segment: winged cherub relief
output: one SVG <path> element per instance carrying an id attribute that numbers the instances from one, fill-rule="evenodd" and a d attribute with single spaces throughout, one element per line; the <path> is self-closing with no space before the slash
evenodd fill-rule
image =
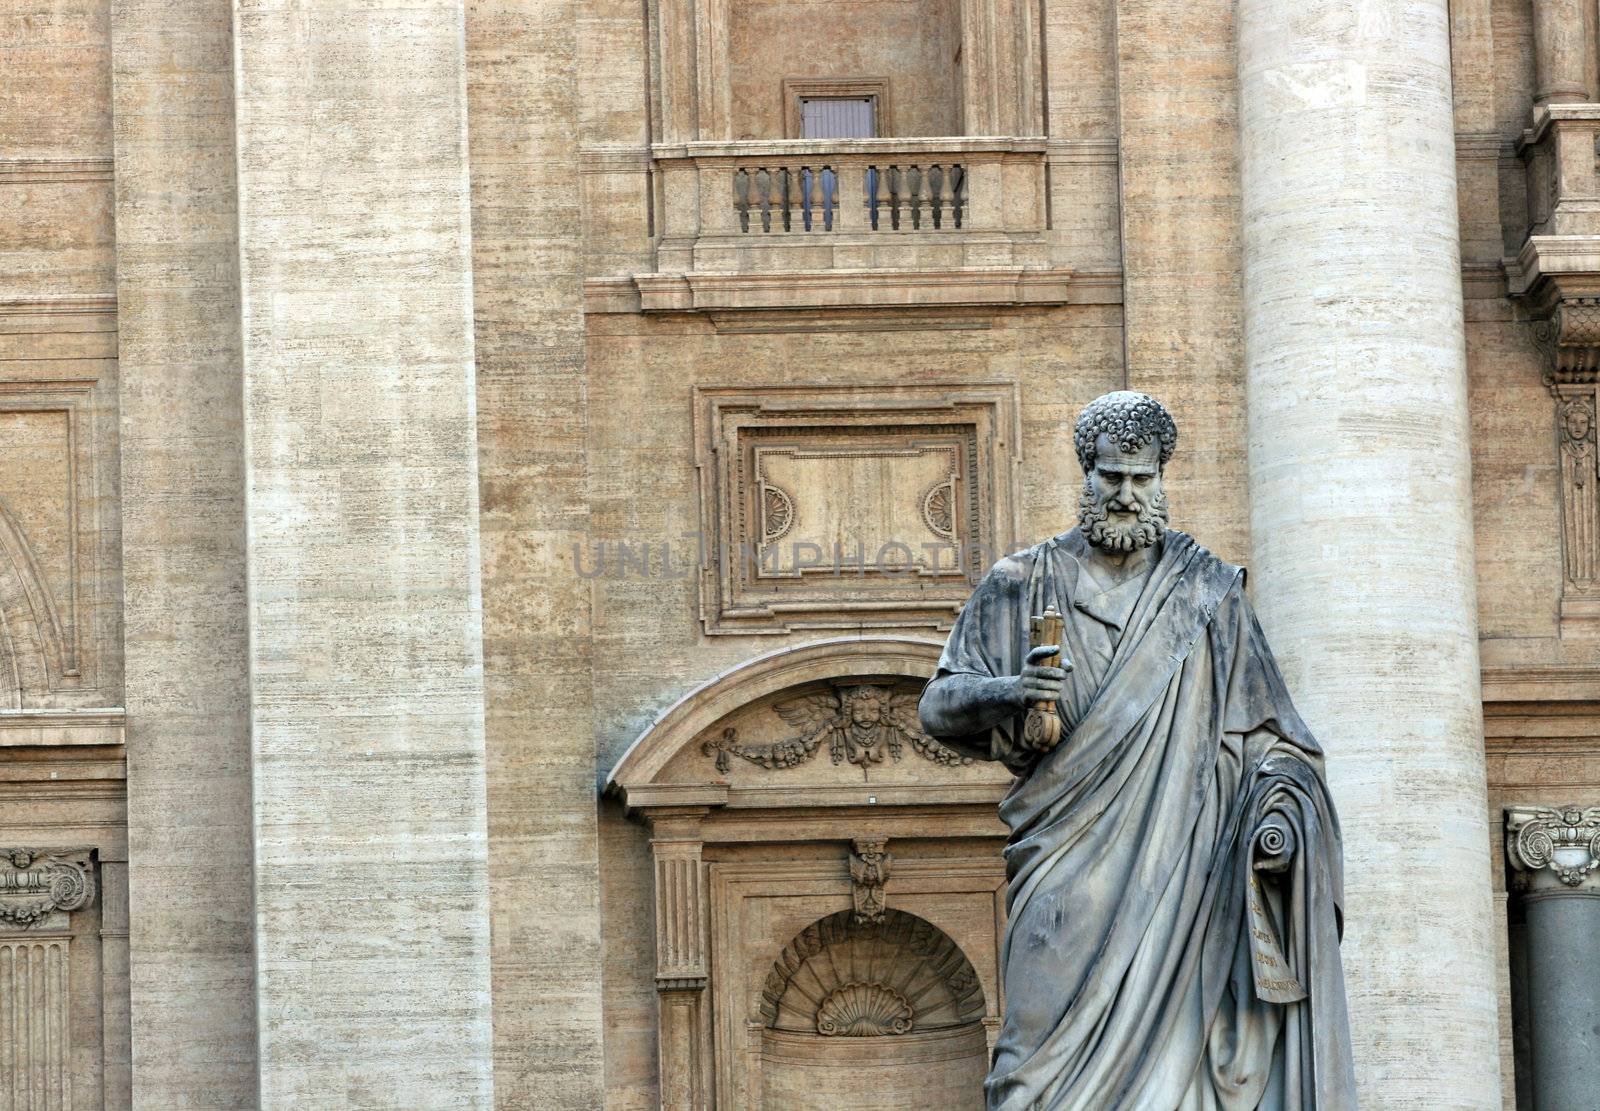
<path id="1" fill-rule="evenodd" d="M 746 744 L 739 742 L 736 728 L 724 729 L 721 737 L 703 742 L 702 754 L 715 757 L 717 772 L 727 773 L 730 754 L 770 769 L 793 767 L 810 760 L 826 739 L 833 764 L 851 763 L 865 770 L 875 764 L 900 760 L 907 742 L 919 756 L 946 766 L 970 765 L 970 760 L 922 733 L 917 715 L 918 691 L 897 691 L 888 686 L 854 683 L 776 703 L 773 710 L 797 731 L 793 736 L 768 744 Z"/>

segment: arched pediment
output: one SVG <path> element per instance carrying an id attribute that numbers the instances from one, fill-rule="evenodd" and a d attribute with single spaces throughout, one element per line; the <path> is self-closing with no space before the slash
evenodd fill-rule
<path id="1" fill-rule="evenodd" d="M 759 656 L 718 676 L 685 695 L 640 735 L 609 775 L 607 785 L 633 808 L 667 805 L 860 805 L 864 802 L 992 802 L 1011 777 L 996 765 L 970 760 L 923 735 L 917 723 L 916 702 L 924 683 L 934 673 L 942 644 L 912 637 L 841 637 L 783 649 Z"/>

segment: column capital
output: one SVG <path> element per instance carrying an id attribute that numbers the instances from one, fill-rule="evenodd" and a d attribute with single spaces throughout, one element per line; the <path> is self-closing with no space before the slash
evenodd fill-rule
<path id="1" fill-rule="evenodd" d="M 52 928 L 64 925 L 68 913 L 84 908 L 93 901 L 96 890 L 93 868 L 92 848 L 62 850 L 0 847 L 0 929 Z"/>
<path id="2" fill-rule="evenodd" d="M 1505 809 L 1506 852 L 1511 869 L 1509 874 L 1517 888 L 1527 894 L 1575 894 L 1600 895 L 1600 807 L 1517 805 Z"/>

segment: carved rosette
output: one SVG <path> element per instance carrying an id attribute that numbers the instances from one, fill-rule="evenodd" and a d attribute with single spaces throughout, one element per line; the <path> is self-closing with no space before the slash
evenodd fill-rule
<path id="1" fill-rule="evenodd" d="M 1510 876 L 1521 890 L 1531 894 L 1600 893 L 1600 807 L 1576 807 L 1512 806 L 1505 811 L 1507 855 L 1511 868 Z"/>
<path id="2" fill-rule="evenodd" d="M 795 518 L 794 499 L 787 491 L 763 478 L 760 483 L 760 534 L 763 547 L 769 546 L 782 538 L 793 526 Z"/>
<path id="3" fill-rule="evenodd" d="M 0 850 L 0 925 L 27 929 L 88 906 L 95 896 L 91 850 L 55 850 L 12 848 Z"/>
<path id="4" fill-rule="evenodd" d="M 931 532 L 946 540 L 954 541 L 956 537 L 955 517 L 956 475 L 952 474 L 943 481 L 932 486 L 925 491 L 921 499 L 921 509 L 924 522 Z"/>

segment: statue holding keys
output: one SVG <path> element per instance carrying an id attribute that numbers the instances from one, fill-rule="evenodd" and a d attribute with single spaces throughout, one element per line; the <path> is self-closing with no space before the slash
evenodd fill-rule
<path id="1" fill-rule="evenodd" d="M 1244 592 L 1244 574 L 1168 525 L 1162 473 L 1177 444 L 1177 427 L 1163 405 L 1144 394 L 1118 391 L 1091 402 L 1076 423 L 1074 445 L 1085 475 L 1077 528 L 995 564 L 959 616 L 919 710 L 925 731 L 966 754 L 1002 762 L 1018 776 L 1000 811 L 1008 827 L 1008 925 L 1001 953 L 1006 1007 L 986 1086 L 988 1106 L 999 1111 L 1343 1111 L 1356 1107 L 1340 956 L 1342 866 L 1339 827 L 1325 782 L 1321 749 L 1295 710 Z"/>

